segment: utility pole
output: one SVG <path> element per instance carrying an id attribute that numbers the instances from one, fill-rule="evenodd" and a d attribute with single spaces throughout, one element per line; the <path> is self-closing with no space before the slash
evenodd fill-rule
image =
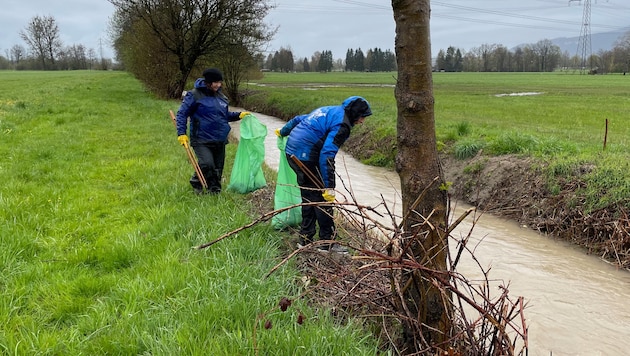
<path id="1" fill-rule="evenodd" d="M 589 70 L 592 70 L 592 64 L 590 60 L 592 55 L 591 36 L 591 0 L 584 0 L 584 5 L 582 25 L 580 33 L 580 37 L 578 43 L 577 49 L 576 56 L 581 59 L 580 66 L 580 71 L 585 71 L 587 59 L 591 65 L 589 65 Z M 569 4 L 574 1 L 582 1 L 580 0 L 569 0 Z"/>

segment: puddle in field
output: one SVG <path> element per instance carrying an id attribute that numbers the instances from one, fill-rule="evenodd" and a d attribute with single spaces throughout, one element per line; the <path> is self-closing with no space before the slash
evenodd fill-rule
<path id="1" fill-rule="evenodd" d="M 513 93 L 495 94 L 494 96 L 498 97 L 513 96 L 529 96 L 540 95 L 545 94 L 542 92 L 523 92 L 519 93 Z"/>

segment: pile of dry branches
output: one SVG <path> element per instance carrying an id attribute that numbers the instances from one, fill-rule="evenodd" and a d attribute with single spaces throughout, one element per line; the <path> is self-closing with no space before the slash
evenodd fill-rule
<path id="1" fill-rule="evenodd" d="M 449 341 L 441 345 L 420 345 L 429 353 L 438 353 L 468 355 L 522 355 L 527 353 L 527 328 L 525 324 L 523 297 L 511 299 L 507 285 L 494 285 L 487 272 L 477 261 L 473 253 L 467 246 L 472 233 L 472 228 L 465 237 L 457 238 L 449 234 L 449 271 L 433 271 L 416 261 L 409 248 L 409 241 L 403 243 L 402 217 L 396 215 L 383 198 L 379 206 L 370 207 L 359 204 L 350 192 L 347 200 L 336 205 L 344 231 L 341 235 L 346 237 L 347 245 L 355 251 L 351 259 L 353 263 L 342 266 L 338 264 L 336 271 L 344 271 L 342 279 L 351 285 L 339 285 L 336 295 L 343 295 L 343 288 L 351 294 L 338 301 L 353 300 L 356 306 L 341 305 L 346 309 L 362 311 L 361 306 L 373 305 L 378 301 L 379 310 L 371 308 L 368 315 L 379 317 L 383 324 L 382 334 L 389 341 L 388 345 L 400 354 L 406 354 L 405 350 L 398 349 L 400 339 L 399 326 L 401 320 L 419 324 L 413 330 L 421 330 L 421 322 L 408 313 L 402 293 L 405 286 L 399 284 L 402 271 L 421 271 L 442 293 L 451 304 L 448 308 L 453 327 L 449 334 Z M 473 282 L 458 272 L 458 263 L 465 259 L 470 259 L 477 265 L 482 277 Z M 474 216 L 475 209 L 470 209 L 449 225 L 445 233 L 450 233 L 467 217 L 476 221 L 479 217 Z M 375 285 L 380 285 L 379 291 L 374 291 Z M 425 339 L 420 335 L 417 339 L 421 342 Z"/>

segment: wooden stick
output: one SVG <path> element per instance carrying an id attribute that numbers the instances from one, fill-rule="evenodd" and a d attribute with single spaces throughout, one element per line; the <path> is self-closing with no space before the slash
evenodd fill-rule
<path id="1" fill-rule="evenodd" d="M 302 161 L 298 159 L 295 155 L 291 155 L 291 158 L 298 166 L 314 183 L 319 189 L 324 189 L 324 185 L 320 179 L 304 165 Z"/>
<path id="2" fill-rule="evenodd" d="M 196 157 L 188 144 L 184 144 L 186 145 L 183 145 L 186 151 L 189 160 L 194 169 L 196 174 L 202 185 L 204 189 L 208 189 L 208 186 L 204 176 L 199 165 L 198 164 Z M 175 126 L 177 125 L 175 116 L 172 110 L 169 110 L 170 114 L 170 115 Z"/>
<path id="3" fill-rule="evenodd" d="M 605 150 L 607 145 L 607 141 L 608 131 L 609 122 L 607 118 L 605 121 L 605 133 L 603 146 L 603 150 Z"/>
<path id="4" fill-rule="evenodd" d="M 176 118 L 172 110 L 169 110 L 170 115 L 173 123 L 176 129 L 177 125 Z"/>

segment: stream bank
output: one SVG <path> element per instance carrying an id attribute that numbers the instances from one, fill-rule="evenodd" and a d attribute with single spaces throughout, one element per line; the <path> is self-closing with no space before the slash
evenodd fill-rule
<path id="1" fill-rule="evenodd" d="M 447 153 L 441 153 L 441 162 L 446 181 L 452 183 L 450 194 L 452 199 L 459 200 L 497 216 L 510 219 L 549 237 L 570 242 L 584 249 L 585 253 L 597 256 L 619 268 L 630 270 L 630 201 L 589 212 L 585 205 L 585 200 L 577 192 L 586 185 L 580 176 L 595 168 L 591 166 L 578 167 L 570 177 L 560 179 L 552 192 L 548 185 L 543 168 L 545 164 L 530 157 L 518 155 L 504 155 L 498 156 L 478 155 L 470 159 L 460 160 Z M 342 149 L 359 161 L 369 161 L 374 157 L 390 157 L 395 151 L 396 142 L 389 139 L 374 140 L 366 130 L 352 134 Z M 286 113 L 263 101 L 251 101 L 250 110 L 263 113 L 288 121 L 295 113 Z"/>
<path id="2" fill-rule="evenodd" d="M 560 181 L 559 192 L 555 194 L 550 191 L 543 173 L 542 164 L 534 159 L 515 155 L 489 156 L 480 156 L 465 160 L 459 160 L 444 154 L 441 158 L 446 181 L 453 182 L 450 192 L 453 198 L 466 202 L 494 215 L 510 219 L 550 237 L 568 241 L 585 249 L 586 253 L 600 257 L 604 260 L 624 269 L 630 269 L 630 219 L 624 206 L 587 212 L 576 192 L 584 183 L 579 180 L 580 171 L 569 180 Z"/>

